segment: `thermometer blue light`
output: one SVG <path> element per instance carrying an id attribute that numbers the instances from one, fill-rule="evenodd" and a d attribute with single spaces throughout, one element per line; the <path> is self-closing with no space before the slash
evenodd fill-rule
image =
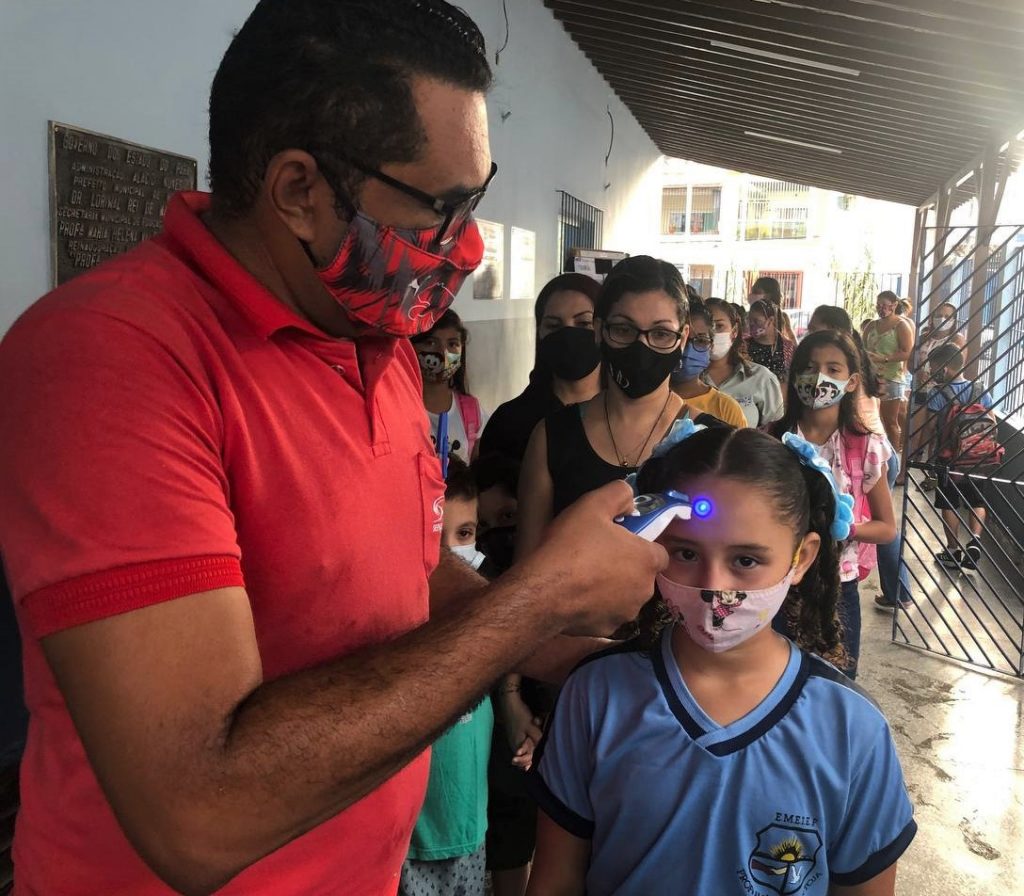
<path id="1" fill-rule="evenodd" d="M 713 504 L 708 498 L 698 498 L 693 502 L 692 507 L 693 515 L 700 519 L 706 519 L 713 513 Z"/>

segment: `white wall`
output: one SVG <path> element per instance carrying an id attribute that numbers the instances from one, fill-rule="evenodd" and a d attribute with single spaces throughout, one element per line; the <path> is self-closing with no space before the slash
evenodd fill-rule
<path id="1" fill-rule="evenodd" d="M 101 3 L 83 3 L 72 0 L 4 0 L 0 7 L 0 170 L 3 174 L 3 214 L 0 218 L 0 332 L 5 331 L 17 315 L 50 286 L 47 138 L 47 121 L 51 119 L 197 158 L 202 183 L 207 166 L 206 109 L 211 77 L 234 29 L 240 26 L 253 5 L 251 0 L 177 0 L 173 5 L 155 0 L 105 0 Z"/>
<path id="2" fill-rule="evenodd" d="M 0 161 L 4 177 L 4 213 L 0 219 L 0 333 L 50 285 L 46 121 L 52 119 L 198 159 L 201 184 L 207 168 L 206 110 L 210 80 L 234 29 L 242 24 L 255 0 L 108 0 L 91 4 L 65 0 L 4 0 L 0 7 Z M 533 355 L 530 327 L 499 322 L 532 316 L 532 302 L 509 300 L 508 242 L 513 224 L 537 233 L 537 288 L 556 273 L 558 189 L 605 210 L 605 247 L 632 252 L 652 251 L 657 230 L 658 190 L 655 147 L 540 0 L 509 0 L 510 41 L 495 69 L 496 84 L 489 101 L 493 156 L 501 168 L 478 215 L 505 224 L 505 298 L 499 301 L 473 301 L 471 281 L 460 295 L 455 308 L 464 315 L 481 347 L 500 348 L 506 360 L 500 376 L 477 363 L 471 377 L 485 404 L 491 405 L 521 389 Z M 491 57 L 504 40 L 505 28 L 500 1 L 460 0 L 484 32 Z M 603 164 L 610 138 L 609 105 L 615 120 L 615 142 L 608 168 Z"/>

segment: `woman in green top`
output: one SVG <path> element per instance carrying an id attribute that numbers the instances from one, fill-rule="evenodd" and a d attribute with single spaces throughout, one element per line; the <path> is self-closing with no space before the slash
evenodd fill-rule
<path id="1" fill-rule="evenodd" d="M 880 416 L 888 438 L 897 453 L 901 453 L 903 446 L 903 433 L 900 421 L 902 409 L 907 393 L 904 377 L 904 364 L 911 357 L 914 341 L 913 331 L 907 321 L 895 313 L 900 298 L 888 290 L 880 293 L 877 298 L 876 307 L 878 318 L 865 327 L 862 336 L 869 357 L 874 365 L 878 377 L 881 394 Z"/>

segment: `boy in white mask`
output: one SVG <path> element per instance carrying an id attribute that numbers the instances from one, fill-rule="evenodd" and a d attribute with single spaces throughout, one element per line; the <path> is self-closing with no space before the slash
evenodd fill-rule
<path id="1" fill-rule="evenodd" d="M 831 665 L 805 651 L 830 652 L 837 645 L 838 545 L 850 523 L 850 503 L 838 494 L 829 469 L 809 444 L 790 435 L 783 444 L 756 430 L 721 428 L 699 431 L 642 467 L 637 480 L 640 492 L 680 490 L 693 499 L 694 517 L 673 522 L 657 540 L 669 551 L 670 565 L 657 579 L 658 593 L 642 615 L 642 640 L 590 658 L 569 677 L 536 757 L 531 783 L 543 810 L 528 896 L 773 893 L 807 896 L 893 896 L 897 861 L 913 838 L 917 828 L 888 726 L 874 702 Z M 795 644 L 774 632 L 769 623 L 780 606 L 793 616 L 799 639 Z M 708 513 L 695 513 L 701 497 Z"/>
<path id="2" fill-rule="evenodd" d="M 402 867 L 399 896 L 483 896 L 485 883 L 485 838 L 487 826 L 487 773 L 494 719 L 491 700 L 485 697 L 476 707 L 468 711 L 433 744 L 428 786 L 425 801 L 413 833 L 408 856 Z M 473 476 L 466 464 L 453 455 L 449 460 L 442 525 L 442 544 L 476 569 L 485 558 L 475 547 L 477 528 L 477 490 Z"/>

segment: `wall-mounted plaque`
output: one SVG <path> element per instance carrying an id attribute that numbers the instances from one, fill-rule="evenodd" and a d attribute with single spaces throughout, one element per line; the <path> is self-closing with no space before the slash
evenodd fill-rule
<path id="1" fill-rule="evenodd" d="M 109 258 L 127 250 L 160 231 L 168 196 L 179 190 L 195 190 L 197 183 L 197 160 L 51 121 L 49 127 L 51 237 L 53 283 L 58 285 Z"/>

